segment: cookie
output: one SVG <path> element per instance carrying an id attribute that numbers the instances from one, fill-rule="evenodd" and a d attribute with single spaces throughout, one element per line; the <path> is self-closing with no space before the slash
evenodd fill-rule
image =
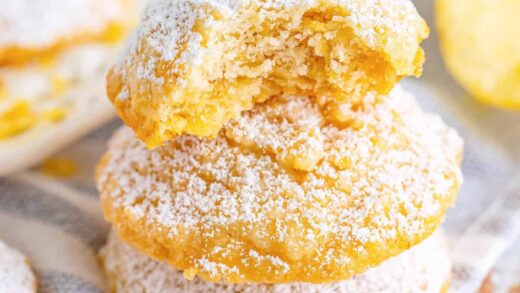
<path id="1" fill-rule="evenodd" d="M 118 43 L 113 41 L 124 36 L 123 28 L 128 31 L 136 16 L 131 13 L 134 9 L 133 2 L 84 0 L 74 1 L 55 1 L 5 0 L 1 2 L 0 21 L 9 25 L 0 27 L 0 176 L 34 166 L 60 148 L 115 117 L 114 112 L 104 93 L 105 84 L 104 77 L 110 63 L 116 54 Z M 103 35 L 95 38 L 78 39 L 73 36 L 88 28 Z M 117 24 L 117 32 L 109 32 L 111 37 L 104 36 Z M 5 49 L 15 43 L 22 49 Z M 66 37 L 70 40 L 65 44 L 55 44 Z"/>
<path id="2" fill-rule="evenodd" d="M 347 123 L 327 120 L 327 109 L 321 109 L 314 99 L 302 96 L 279 96 L 257 106 L 226 125 L 217 138 L 200 138 L 189 135 L 181 136 L 151 151 L 125 127 L 114 136 L 97 170 L 97 181 L 105 217 L 122 238 L 143 253 L 183 271 L 186 278 L 198 276 L 208 281 L 234 283 L 273 283 L 304 282 L 323 283 L 345 280 L 402 252 L 426 238 L 436 229 L 444 217 L 446 209 L 453 204 L 461 181 L 460 166 L 462 142 L 458 135 L 437 117 L 421 111 L 410 94 L 397 87 L 389 96 L 369 95 L 361 107 L 350 108 L 345 105 L 341 109 Z"/>
<path id="3" fill-rule="evenodd" d="M 329 96 L 340 102 L 348 100 L 357 101 L 369 92 L 388 93 L 399 80 L 407 76 L 420 74 L 424 57 L 419 43 L 428 35 L 428 28 L 410 0 L 379 0 L 305 1 L 283 0 L 253 1 L 246 0 L 232 1 L 155 0 L 149 1 L 137 30 L 107 77 L 107 93 L 124 122 L 150 147 L 155 147 L 180 134 L 215 137 L 225 123 L 274 95 L 286 94 Z"/>
<path id="4" fill-rule="evenodd" d="M 7 293 L 36 293 L 36 278 L 28 263 L 27 257 L 20 252 L 6 245 L 4 242 L 0 241 L 0 292 Z"/>

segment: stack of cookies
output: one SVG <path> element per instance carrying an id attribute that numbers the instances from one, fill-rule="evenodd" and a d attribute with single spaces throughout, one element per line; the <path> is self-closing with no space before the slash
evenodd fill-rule
<path id="1" fill-rule="evenodd" d="M 447 289 L 451 266 L 440 232 L 436 232 L 448 208 L 454 203 L 460 182 L 461 139 L 436 116 L 422 112 L 411 95 L 396 85 L 403 77 L 420 74 L 424 57 L 420 44 L 429 30 L 409 0 L 353 0 L 331 1 L 261 0 L 150 0 L 142 16 L 141 23 L 107 77 L 108 95 L 127 127 L 116 132 L 96 172 L 105 217 L 114 229 L 101 255 L 113 292 L 440 292 Z"/>

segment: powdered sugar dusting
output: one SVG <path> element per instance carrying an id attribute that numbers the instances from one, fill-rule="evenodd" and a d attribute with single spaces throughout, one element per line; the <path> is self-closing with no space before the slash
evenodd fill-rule
<path id="1" fill-rule="evenodd" d="M 398 238 L 411 239 L 424 232 L 424 224 L 430 218 L 443 213 L 445 207 L 452 199 L 461 178 L 459 166 L 462 146 L 461 139 L 437 117 L 422 113 L 411 96 L 399 88 L 375 104 L 366 104 L 355 113 L 356 127 L 339 128 L 327 122 L 319 108 L 307 97 L 280 97 L 260 105 L 228 124 L 217 139 L 202 139 L 187 135 L 176 138 L 165 146 L 150 151 L 126 129 L 119 132 L 112 141 L 98 184 L 104 202 L 162 230 L 169 231 L 170 239 L 176 239 L 179 231 L 188 231 L 206 240 L 229 236 L 226 231 L 234 231 L 230 242 L 212 250 L 201 258 L 216 260 L 243 250 L 241 257 L 243 266 L 253 268 L 259 263 L 259 257 L 246 242 L 281 245 L 288 253 L 278 261 L 281 252 L 266 253 L 263 248 L 260 261 L 282 270 L 296 259 L 309 257 L 323 265 L 345 266 L 355 257 L 365 254 L 368 246 Z M 196 265 L 197 270 L 213 273 L 218 266 Z M 319 270 L 311 267 L 302 270 Z"/>
<path id="2" fill-rule="evenodd" d="M 294 0 L 149 0 L 145 9 L 140 24 L 115 66 L 124 72 L 124 68 L 137 67 L 137 77 L 161 84 L 164 80 L 155 73 L 163 70 L 165 62 L 169 64 L 169 75 L 179 75 L 177 82 L 181 84 L 186 81 L 181 79 L 183 71 L 201 63 L 205 54 L 215 54 L 210 47 L 206 49 L 202 41 L 203 37 L 195 28 L 197 24 L 204 24 L 207 28 L 217 22 L 228 21 L 225 25 L 233 26 L 233 21 L 239 21 L 246 10 L 257 10 L 259 18 L 266 18 L 276 10 L 290 18 L 291 11 L 300 13 L 326 3 L 314 0 L 298 1 Z M 390 51 L 398 46 L 402 46 L 403 42 L 417 46 L 418 36 L 423 34 L 425 27 L 412 2 L 408 0 L 342 0 L 329 3 L 343 8 L 349 12 L 349 16 L 345 16 L 345 20 L 352 25 L 357 35 L 373 49 L 387 47 Z"/>
<path id="3" fill-rule="evenodd" d="M 23 254 L 16 250 L 7 246 L 4 242 L 0 241 L 0 292 L 9 293 L 29 293 L 36 292 L 36 279 L 27 262 L 27 258 Z"/>
<path id="4" fill-rule="evenodd" d="M 0 0 L 0 47 L 25 47 L 36 48 L 50 46 L 59 40 L 73 37 L 77 34 L 102 32 L 107 26 L 109 22 L 122 19 L 124 11 L 122 7 L 124 1 L 118 0 L 36 0 Z"/>
<path id="5" fill-rule="evenodd" d="M 347 281 L 318 285 L 298 283 L 270 285 L 264 284 L 247 284 L 235 285 L 206 282 L 198 278 L 190 281 L 182 277 L 182 273 L 164 263 L 158 262 L 140 254 L 127 244 L 123 242 L 112 232 L 106 245 L 101 252 L 105 269 L 108 274 L 110 283 L 115 292 L 141 293 L 154 292 L 182 292 L 191 293 L 212 292 L 233 293 L 237 292 L 276 293 L 300 293 L 305 292 L 342 293 L 370 293 L 383 292 L 390 293 L 413 292 L 424 292 L 438 293 L 449 280 L 450 270 L 450 260 L 441 233 L 438 232 L 420 244 L 372 269 Z"/>

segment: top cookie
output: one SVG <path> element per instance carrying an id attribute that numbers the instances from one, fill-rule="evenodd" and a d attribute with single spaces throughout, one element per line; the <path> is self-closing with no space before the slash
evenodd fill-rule
<path id="1" fill-rule="evenodd" d="M 104 40 L 118 39 L 122 34 L 127 11 L 131 6 L 128 0 L 0 0 L 0 65 L 18 64 L 34 57 L 51 54 L 55 51 L 71 45 L 99 39 Z"/>
<path id="2" fill-rule="evenodd" d="M 420 74 L 423 60 L 423 52 L 419 44 L 428 35 L 428 28 L 409 0 L 355 0 L 327 1 L 265 0 L 151 0 L 144 11 L 141 23 L 121 57 L 108 74 L 108 94 L 122 118 L 149 147 L 157 146 L 179 134 L 185 133 L 203 136 L 215 136 L 226 122 L 273 95 L 292 94 L 330 96 L 339 101 L 363 97 L 369 92 L 387 93 L 402 77 Z"/>

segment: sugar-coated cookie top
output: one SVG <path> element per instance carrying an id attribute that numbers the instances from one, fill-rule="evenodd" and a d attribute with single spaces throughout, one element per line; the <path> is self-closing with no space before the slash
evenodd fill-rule
<path id="1" fill-rule="evenodd" d="M 6 245 L 4 242 L 0 241 L 0 292 L 7 293 L 32 293 L 36 292 L 36 279 L 28 264 L 27 259 L 22 253 Z"/>
<path id="2" fill-rule="evenodd" d="M 188 135 L 179 137 L 157 149 L 149 150 L 126 128 L 116 135 L 98 171 L 98 184 L 107 218 L 122 235 L 144 251 L 159 259 L 165 258 L 178 268 L 211 280 L 270 282 L 304 281 L 323 282 L 343 279 L 380 262 L 428 236 L 442 220 L 446 209 L 453 202 L 460 182 L 461 139 L 437 117 L 423 113 L 410 95 L 398 88 L 386 97 L 368 96 L 364 105 L 351 112 L 352 119 L 348 125 L 337 125 L 326 120 L 322 110 L 308 97 L 278 97 L 257 106 L 229 123 L 216 139 L 203 139 Z M 157 242 L 161 248 L 150 248 Z"/>
<path id="3" fill-rule="evenodd" d="M 150 147 L 159 146 L 179 135 L 188 134 L 204 137 L 215 137 L 225 124 L 253 106 L 277 95 L 330 96 L 337 102 L 356 101 L 373 91 L 385 95 L 404 77 L 421 74 L 424 55 L 419 43 L 428 35 L 428 28 L 409 0 L 276 1 L 236 0 L 232 1 L 184 0 L 154 0 L 149 2 L 143 14 L 140 24 L 107 77 L 107 94 L 124 122 L 136 132 L 136 136 Z"/>
<path id="4" fill-rule="evenodd" d="M 141 51 L 143 42 L 149 45 L 155 54 L 151 53 L 143 58 L 147 61 L 140 64 L 141 68 L 138 73 L 140 78 L 156 79 L 155 71 L 161 69 L 156 67 L 160 60 L 175 61 L 179 66 L 175 66 L 171 74 L 177 74 L 176 70 L 182 70 L 201 62 L 205 49 L 201 43 L 202 35 L 193 28 L 200 22 L 207 26 L 218 20 L 239 18 L 244 11 L 253 8 L 257 10 L 259 18 L 267 17 L 274 11 L 289 18 L 292 11 L 300 11 L 329 4 L 343 7 L 350 14 L 345 17 L 352 27 L 356 35 L 371 48 L 375 50 L 382 49 L 389 52 L 402 50 L 408 48 L 413 50 L 427 33 L 427 27 L 410 0 L 330 0 L 326 1 L 308 0 L 157 0 L 150 0 L 147 5 L 142 16 L 141 22 L 134 37 L 129 43 L 127 50 L 119 61 L 121 66 L 126 62 L 133 63 L 133 58 Z M 401 58 L 410 58 L 410 56 L 397 56 L 390 56 L 400 62 L 404 62 Z M 411 55 L 408 51 L 402 55 Z"/>

